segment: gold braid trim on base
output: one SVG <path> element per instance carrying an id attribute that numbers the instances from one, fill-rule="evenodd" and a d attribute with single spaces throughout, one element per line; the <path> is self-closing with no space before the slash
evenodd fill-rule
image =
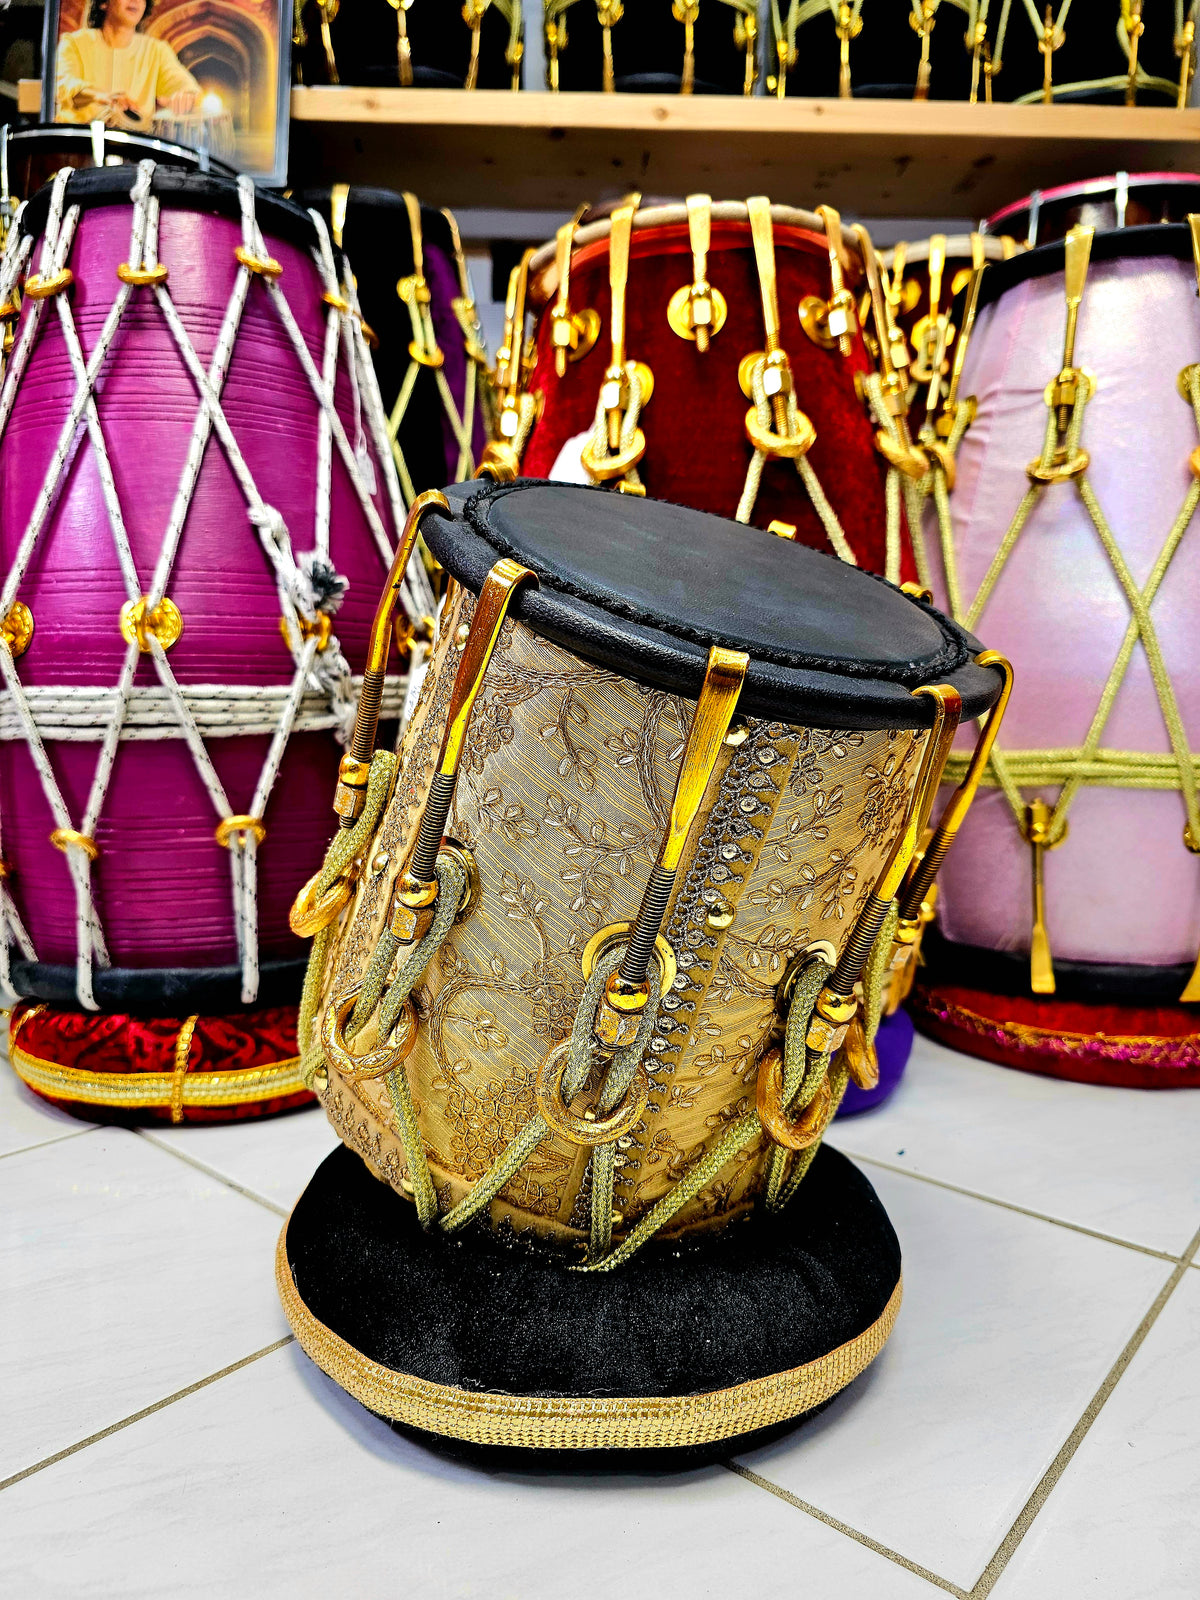
<path id="1" fill-rule="evenodd" d="M 795 1418 L 833 1397 L 861 1373 L 879 1353 L 890 1334 L 903 1299 L 900 1281 L 878 1321 L 842 1346 L 802 1366 L 713 1392 L 671 1397 L 553 1398 L 473 1391 L 420 1379 L 374 1362 L 319 1321 L 308 1308 L 298 1292 L 288 1262 L 285 1224 L 276 1250 L 276 1281 L 284 1311 L 302 1349 L 336 1383 L 372 1412 L 422 1430 L 489 1445 L 563 1449 L 681 1447 L 730 1438 Z"/>
<path id="2" fill-rule="evenodd" d="M 11 1061 L 15 1072 L 31 1089 L 49 1098 L 128 1109 L 201 1107 L 210 1108 L 245 1104 L 306 1092 L 298 1055 L 261 1067 L 222 1071 L 189 1072 L 184 1075 L 166 1072 L 108 1073 L 58 1065 L 31 1055 L 17 1046 L 11 1048 Z"/>

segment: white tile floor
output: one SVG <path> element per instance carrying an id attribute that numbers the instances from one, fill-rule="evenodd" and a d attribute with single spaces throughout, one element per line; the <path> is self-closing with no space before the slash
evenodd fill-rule
<path id="1" fill-rule="evenodd" d="M 834 1142 L 862 1162 L 894 1220 L 905 1251 L 906 1300 L 894 1337 L 874 1368 L 815 1422 L 772 1446 L 679 1477 L 502 1475 L 458 1465 L 400 1438 L 328 1383 L 289 1340 L 272 1288 L 272 1251 L 281 1218 L 333 1140 L 319 1111 L 256 1125 L 133 1133 L 84 1125 L 36 1101 L 0 1066 L 0 1595 L 13 1600 L 174 1600 L 174 1596 L 381 1600 L 585 1600 L 617 1592 L 625 1600 L 914 1600 L 939 1593 L 1013 1600 L 1196 1600 L 1200 1579 L 1200 1270 L 1188 1269 L 1200 1238 L 1200 1091 L 1156 1094 L 1088 1089 L 1010 1074 L 919 1041 L 906 1083 L 884 1111 L 836 1126 Z"/>

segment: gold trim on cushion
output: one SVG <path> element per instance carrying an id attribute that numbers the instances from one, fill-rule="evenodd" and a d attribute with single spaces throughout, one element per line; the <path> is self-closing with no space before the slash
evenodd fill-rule
<path id="1" fill-rule="evenodd" d="M 465 1390 L 416 1378 L 373 1361 L 318 1320 L 308 1308 L 295 1285 L 287 1256 L 285 1223 L 276 1250 L 276 1281 L 284 1311 L 302 1349 L 336 1383 L 372 1412 L 420 1429 L 481 1444 L 561 1449 L 679 1447 L 722 1440 L 787 1421 L 827 1401 L 862 1373 L 883 1347 L 892 1330 L 902 1300 L 902 1279 L 876 1322 L 842 1346 L 804 1365 L 717 1391 L 675 1397 L 540 1397 Z"/>
<path id="2" fill-rule="evenodd" d="M 909 1008 L 931 1020 L 1019 1050 L 1083 1061 L 1108 1060 L 1134 1067 L 1156 1067 L 1186 1065 L 1181 1056 L 1194 1057 L 1200 1044 L 1200 1030 L 1178 1035 L 1091 1033 L 1043 1027 L 1017 1021 L 991 1018 L 951 1000 L 932 986 L 917 986 Z"/>
<path id="3" fill-rule="evenodd" d="M 59 1065 L 33 1056 L 14 1044 L 9 1054 L 14 1070 L 31 1089 L 49 1098 L 130 1109 L 187 1107 L 210 1108 L 239 1105 L 296 1094 L 306 1090 L 298 1056 L 254 1068 L 219 1071 L 188 1072 L 181 1080 L 174 1072 L 109 1073 Z"/>

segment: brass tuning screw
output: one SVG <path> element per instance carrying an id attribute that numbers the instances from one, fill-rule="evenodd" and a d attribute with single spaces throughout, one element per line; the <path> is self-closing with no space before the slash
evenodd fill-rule
<path id="1" fill-rule="evenodd" d="M 710 285 L 707 276 L 707 263 L 711 234 L 711 197 L 706 194 L 688 195 L 686 203 L 693 268 L 693 283 L 683 285 L 672 294 L 667 310 L 668 324 L 679 337 L 695 341 L 697 352 L 707 353 L 710 341 L 723 327 L 727 317 L 727 303 L 721 292 Z"/>
<path id="2" fill-rule="evenodd" d="M 686 841 L 697 816 L 740 696 L 750 660 L 747 654 L 714 646 L 710 649 L 706 672 L 676 783 L 668 827 L 652 869 L 620 968 L 609 977 L 596 1022 L 596 1036 L 602 1044 L 613 1049 L 634 1041 L 640 1015 L 649 1001 L 648 969 L 666 915 Z"/>
<path id="3" fill-rule="evenodd" d="M 1033 915 L 1030 954 L 1030 986 L 1033 993 L 1043 995 L 1055 994 L 1056 985 L 1046 919 L 1045 902 L 1044 859 L 1046 851 L 1057 847 L 1066 837 L 1066 829 L 1056 838 L 1052 838 L 1053 812 L 1039 797 L 1029 805 L 1026 815 L 1026 836 L 1032 851 L 1032 881 Z"/>
<path id="4" fill-rule="evenodd" d="M 537 583 L 536 574 L 509 558 L 501 558 L 490 571 L 482 586 L 462 653 L 452 692 L 441 748 L 413 850 L 394 894 L 389 931 L 404 943 L 422 938 L 431 921 L 438 894 L 436 863 L 441 848 L 472 714 L 511 602 L 522 584 Z"/>
<path id="5" fill-rule="evenodd" d="M 600 315 L 592 308 L 573 314 L 570 308 L 570 266 L 575 237 L 580 221 L 588 209 L 588 203 L 579 206 L 570 222 L 559 229 L 556 236 L 556 274 L 558 282 L 555 302 L 551 312 L 551 338 L 555 353 L 555 368 L 559 379 L 565 376 L 567 363 L 580 360 L 594 347 L 600 330 Z"/>
<path id="6" fill-rule="evenodd" d="M 374 751 L 388 656 L 393 632 L 393 621 L 403 579 L 416 544 L 422 518 L 434 507 L 448 514 L 450 507 L 446 497 L 438 491 L 427 491 L 417 496 L 410 509 L 372 625 L 363 680 L 349 753 L 341 759 L 334 808 L 341 828 L 349 829 L 362 812 L 371 760 Z"/>
<path id="7" fill-rule="evenodd" d="M 855 992 L 873 947 L 906 874 L 920 838 L 921 825 L 961 718 L 961 695 L 950 685 L 920 687 L 914 694 L 934 699 L 934 723 L 929 733 L 903 825 L 837 965 L 818 996 L 806 1036 L 806 1047 L 816 1054 L 828 1054 L 840 1048 L 859 1005 Z"/>

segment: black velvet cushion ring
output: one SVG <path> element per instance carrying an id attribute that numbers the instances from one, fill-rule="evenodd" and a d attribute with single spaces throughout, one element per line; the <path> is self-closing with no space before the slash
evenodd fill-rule
<path id="1" fill-rule="evenodd" d="M 846 563 L 757 529 L 668 502 L 628 498 L 604 489 L 529 480 L 503 485 L 468 484 L 447 492 L 453 513 L 428 512 L 421 531 L 432 553 L 455 578 L 476 594 L 496 560 L 508 556 L 533 570 L 540 581 L 519 591 L 510 613 L 530 628 L 581 657 L 667 691 L 698 696 L 711 644 L 745 650 L 751 661 L 739 704 L 743 713 L 812 726 L 842 728 L 915 728 L 932 722 L 932 702 L 911 692 L 922 684 L 947 683 L 960 690 L 965 718 L 986 711 L 999 691 L 999 675 L 974 663 L 980 643 L 942 614 Z"/>
<path id="2" fill-rule="evenodd" d="M 373 1394 L 386 1389 L 386 1374 L 400 1374 L 459 1396 L 465 1410 L 477 1396 L 480 1412 L 492 1397 L 631 1398 L 660 1403 L 665 1417 L 673 1402 L 787 1374 L 813 1363 L 833 1366 L 833 1376 L 807 1403 L 781 1415 L 795 1421 L 855 1376 L 883 1342 L 899 1297 L 900 1251 L 893 1229 L 867 1179 L 842 1154 L 823 1146 L 805 1179 L 803 1201 L 774 1216 L 761 1209 L 701 1238 L 653 1240 L 620 1269 L 605 1273 L 576 1272 L 568 1269 L 581 1257 L 478 1225 L 454 1237 L 418 1226 L 415 1206 L 377 1179 L 346 1146 L 329 1155 L 302 1195 L 281 1239 L 280 1274 L 285 1306 L 302 1344 L 340 1382 L 375 1410 L 421 1426 L 407 1406 L 372 1397 L 371 1389 L 355 1384 L 351 1351 L 377 1371 Z M 840 1352 L 869 1344 L 865 1359 Z M 722 1438 L 753 1430 L 734 1426 Z M 454 1425 L 438 1424 L 437 1431 L 454 1434 Z"/>

